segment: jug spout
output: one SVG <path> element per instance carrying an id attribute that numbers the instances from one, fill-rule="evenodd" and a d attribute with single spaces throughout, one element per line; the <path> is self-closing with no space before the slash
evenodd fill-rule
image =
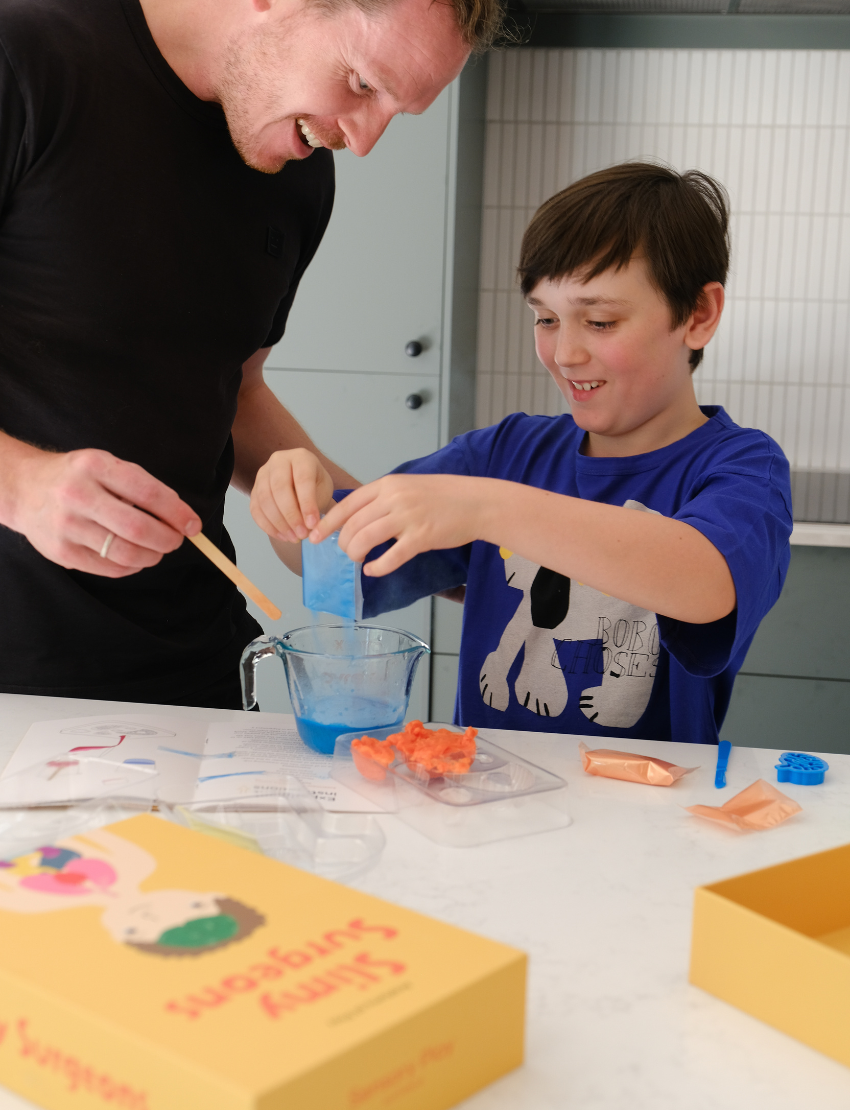
<path id="1" fill-rule="evenodd" d="M 256 639 L 245 648 L 241 658 L 240 674 L 242 690 L 242 701 L 244 710 L 252 710 L 257 706 L 256 691 L 256 666 L 260 660 L 276 654 L 278 640 L 275 636 L 268 639 Z"/>

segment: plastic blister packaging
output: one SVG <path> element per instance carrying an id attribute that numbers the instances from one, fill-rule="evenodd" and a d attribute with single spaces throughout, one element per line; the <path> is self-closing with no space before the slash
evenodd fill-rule
<path id="1" fill-rule="evenodd" d="M 161 806 L 163 816 L 184 826 L 332 880 L 350 880 L 364 873 L 378 861 L 385 845 L 385 837 L 376 818 L 370 815 L 325 812 L 299 778 L 286 775 L 269 776 L 264 781 L 263 795 Z"/>
<path id="2" fill-rule="evenodd" d="M 151 810 L 154 804 L 156 771 L 150 767 L 119 763 L 100 758 L 60 756 L 34 765 L 0 780 L 0 862 L 30 852 L 45 844 Z"/>
<path id="3" fill-rule="evenodd" d="M 134 763 L 127 763 L 94 756 L 63 755 L 37 763 L 6 777 L 0 778 L 0 810 L 23 806 L 62 806 L 104 797 L 154 800 L 157 775 L 155 767 Z"/>
<path id="4" fill-rule="evenodd" d="M 363 605 L 361 575 L 362 564 L 353 562 L 338 546 L 338 532 L 334 532 L 319 544 L 314 544 L 306 539 L 302 541 L 302 593 L 304 606 L 313 611 L 326 613 L 353 620 L 362 619 Z"/>
<path id="5" fill-rule="evenodd" d="M 444 846 L 465 847 L 566 827 L 571 823 L 564 779 L 502 748 L 479 735 L 476 739 L 476 757 L 465 773 L 437 775 L 397 757 L 388 766 L 383 780 L 365 778 L 355 765 L 350 744 L 364 735 L 362 731 L 343 734 L 336 741 L 331 776 L 388 812 L 393 813 L 429 839 Z M 371 731 L 367 734 L 380 742 L 399 731 L 396 727 Z M 427 729 L 456 728 L 448 725 L 429 724 Z"/>

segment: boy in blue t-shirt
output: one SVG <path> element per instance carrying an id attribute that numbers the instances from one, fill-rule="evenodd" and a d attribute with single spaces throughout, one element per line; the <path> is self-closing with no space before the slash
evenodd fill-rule
<path id="1" fill-rule="evenodd" d="M 695 170 L 683 175 L 655 165 L 632 163 L 609 168 L 575 183 L 543 204 L 525 233 L 519 269 L 522 291 L 534 313 L 537 354 L 570 404 L 571 414 L 552 418 L 512 414 L 496 426 L 458 436 L 446 447 L 334 502 L 331 480 L 317 459 L 306 451 L 279 452 L 261 469 L 252 497 L 252 513 L 289 566 L 301 566 L 295 541 L 308 535 L 315 543 L 340 528 L 340 546 L 363 568 L 364 616 L 376 615 L 436 592 L 466 587 L 455 722 L 465 725 L 584 734 L 599 742 L 617 736 L 716 743 L 737 673 L 760 621 L 779 597 L 788 564 L 792 522 L 788 463 L 778 445 L 761 431 L 740 428 L 717 406 L 698 407 L 691 376 L 720 321 L 729 256 L 727 203 L 721 186 Z"/>

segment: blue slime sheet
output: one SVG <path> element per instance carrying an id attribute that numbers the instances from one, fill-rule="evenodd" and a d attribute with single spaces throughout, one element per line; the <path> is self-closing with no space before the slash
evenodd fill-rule
<path id="1" fill-rule="evenodd" d="M 337 542 L 339 533 L 335 532 L 319 544 L 313 544 L 306 540 L 302 540 L 302 563 L 303 605 L 314 611 L 327 613 L 348 619 L 357 620 L 362 618 L 361 564 L 353 562 L 339 547 Z"/>

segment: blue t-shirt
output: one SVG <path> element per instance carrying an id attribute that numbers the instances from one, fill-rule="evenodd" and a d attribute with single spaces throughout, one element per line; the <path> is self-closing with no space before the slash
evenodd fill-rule
<path id="1" fill-rule="evenodd" d="M 778 599 L 788 566 L 792 522 L 789 465 L 779 446 L 762 431 L 739 428 L 719 406 L 705 406 L 706 423 L 686 437 L 657 451 L 630 457 L 587 457 L 579 452 L 585 434 L 567 414 L 555 418 L 514 414 L 492 427 L 462 435 L 434 454 L 398 467 L 401 473 L 444 473 L 505 479 L 558 493 L 675 518 L 701 531 L 725 557 L 735 584 L 738 607 L 726 617 L 710 624 L 691 624 L 661 616 L 609 596 L 490 543 L 477 541 L 462 548 L 424 553 L 384 578 L 363 578 L 365 617 L 375 616 L 449 587 L 466 584 L 455 721 L 460 725 L 584 734 L 595 739 L 634 737 L 716 744 L 734 681 L 760 621 Z"/>

